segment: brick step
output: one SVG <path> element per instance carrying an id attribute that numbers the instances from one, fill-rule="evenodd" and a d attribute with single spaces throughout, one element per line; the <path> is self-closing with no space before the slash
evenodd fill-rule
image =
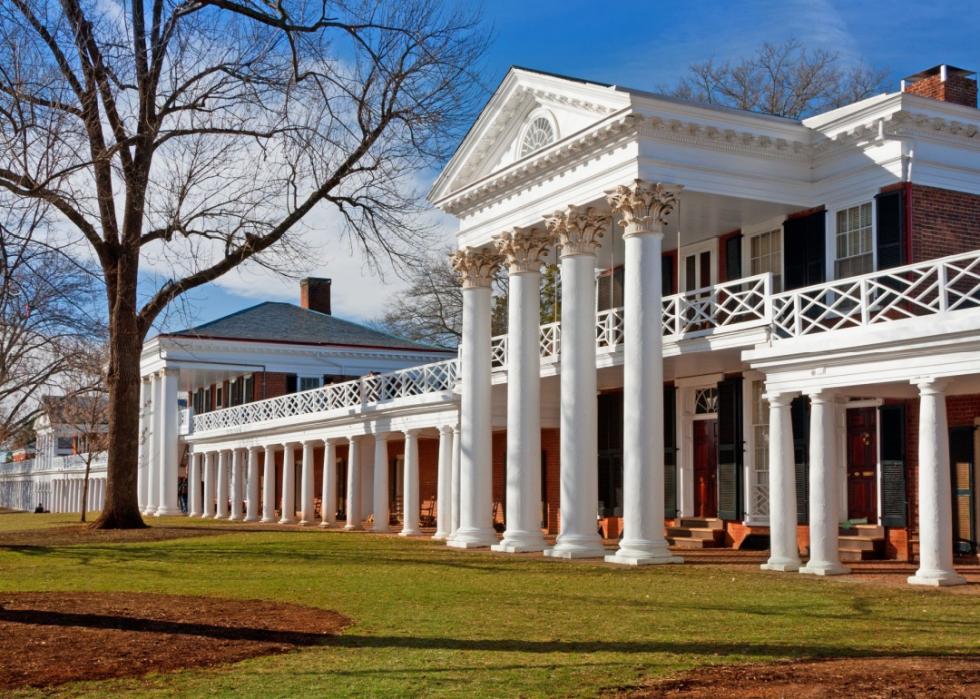
<path id="1" fill-rule="evenodd" d="M 714 541 L 718 535 L 722 533 L 721 530 L 706 528 L 684 527 L 668 527 L 666 532 L 668 537 L 699 539 Z"/>
<path id="2" fill-rule="evenodd" d="M 858 536 L 867 537 L 875 539 L 884 539 L 885 533 L 883 527 L 879 525 L 863 524 L 858 524 L 847 528 L 839 527 L 839 535 L 844 536 Z"/>
<path id="3" fill-rule="evenodd" d="M 713 539 L 708 539 L 685 537 L 681 537 L 667 536 L 667 541 L 670 546 L 682 549 L 699 549 L 718 548 L 719 544 Z"/>
<path id="4" fill-rule="evenodd" d="M 678 521 L 677 527 L 720 530 L 724 530 L 724 521 L 718 518 L 707 518 L 681 517 Z"/>
<path id="5" fill-rule="evenodd" d="M 866 550 L 854 548 L 849 548 L 841 547 L 839 550 L 839 557 L 842 562 L 848 562 L 870 560 L 875 560 L 878 556 L 874 550 Z"/>
<path id="6" fill-rule="evenodd" d="M 877 544 L 882 540 L 861 536 L 839 536 L 838 540 L 840 549 L 847 548 L 866 551 L 873 551 L 878 548 Z"/>

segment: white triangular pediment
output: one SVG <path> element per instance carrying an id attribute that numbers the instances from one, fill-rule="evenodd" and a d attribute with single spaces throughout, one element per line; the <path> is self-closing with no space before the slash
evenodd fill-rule
<path id="1" fill-rule="evenodd" d="M 610 114 L 630 106 L 630 93 L 613 87 L 516 68 L 512 68 L 479 116 L 453 157 L 437 179 L 430 194 L 430 200 L 436 202 L 537 152 L 521 147 L 531 123 L 546 121 L 552 131 L 553 143 L 557 143 L 599 122 Z"/>

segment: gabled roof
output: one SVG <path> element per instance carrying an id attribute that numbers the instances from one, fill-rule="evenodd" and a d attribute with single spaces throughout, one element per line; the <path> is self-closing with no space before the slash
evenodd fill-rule
<path id="1" fill-rule="evenodd" d="M 368 327 L 323 313 L 282 302 L 265 302 L 210 322 L 176 332 L 164 333 L 160 337 L 179 337 L 311 345 L 347 346 L 420 352 L 444 352 L 448 350 L 396 337 Z"/>

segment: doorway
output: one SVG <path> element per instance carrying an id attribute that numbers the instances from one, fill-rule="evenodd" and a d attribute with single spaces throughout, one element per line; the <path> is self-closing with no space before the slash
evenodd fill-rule
<path id="1" fill-rule="evenodd" d="M 717 419 L 702 419 L 693 421 L 694 515 L 701 518 L 714 518 L 718 516 L 717 495 L 717 462 L 718 442 Z"/>
<path id="2" fill-rule="evenodd" d="M 846 436 L 847 444 L 847 515 L 850 520 L 865 520 L 870 523 L 877 523 L 877 434 L 876 409 L 872 407 L 866 408 L 854 408 L 846 410 L 847 418 Z"/>
<path id="3" fill-rule="evenodd" d="M 976 550 L 976 531 L 974 497 L 974 427 L 958 427 L 950 429 L 950 460 L 953 507 L 953 539 L 955 552 L 969 554 Z"/>

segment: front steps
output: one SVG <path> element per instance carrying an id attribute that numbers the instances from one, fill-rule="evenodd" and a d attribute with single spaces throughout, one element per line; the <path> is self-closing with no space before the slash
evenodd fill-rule
<path id="1" fill-rule="evenodd" d="M 857 524 L 847 528 L 839 527 L 839 547 L 840 561 L 845 562 L 883 559 L 885 538 L 884 528 L 878 525 L 864 524 Z"/>
<path id="2" fill-rule="evenodd" d="M 723 547 L 725 534 L 723 520 L 715 518 L 680 517 L 674 526 L 667 526 L 666 531 L 666 538 L 669 545 L 673 547 L 687 549 L 700 549 Z"/>

